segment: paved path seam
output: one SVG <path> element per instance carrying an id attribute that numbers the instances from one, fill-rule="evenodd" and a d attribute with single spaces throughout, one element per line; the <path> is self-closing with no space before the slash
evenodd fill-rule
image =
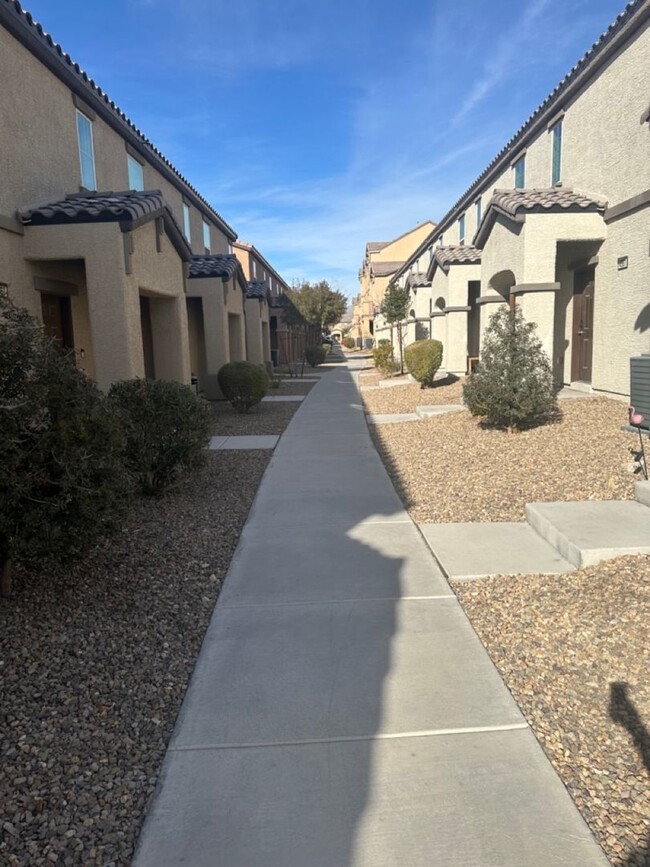
<path id="1" fill-rule="evenodd" d="M 397 740 L 404 739 L 476 734 L 481 734 L 529 729 L 528 722 L 498 725 L 437 729 L 407 732 L 385 733 L 376 733 L 365 735 L 355 735 L 324 738 L 260 742 L 249 742 L 222 744 L 199 744 L 183 746 L 170 746 L 169 751 L 174 752 L 182 752 L 232 750 L 278 747 L 306 746 L 318 744 L 330 744 L 365 741 Z"/>
<path id="2" fill-rule="evenodd" d="M 351 604 L 375 602 L 433 601 L 447 599 L 456 599 L 455 593 L 426 596 L 390 596 L 355 598 L 275 602 L 233 603 L 223 603 L 219 609 L 257 608 L 300 606 Z"/>

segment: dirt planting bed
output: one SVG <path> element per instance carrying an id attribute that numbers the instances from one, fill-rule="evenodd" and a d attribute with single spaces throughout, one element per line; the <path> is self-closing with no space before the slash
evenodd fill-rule
<path id="1" fill-rule="evenodd" d="M 363 401 L 367 413 L 374 414 L 414 413 L 417 406 L 453 404 L 461 403 L 462 385 L 458 380 L 450 383 L 443 381 L 432 388 L 421 388 L 419 384 L 413 383 L 391 387 L 383 387 L 373 391 L 362 392 Z"/>
<path id="2" fill-rule="evenodd" d="M 301 404 L 300 402 L 263 402 L 254 407 L 247 413 L 240 413 L 233 409 L 227 401 L 214 401 L 212 405 L 215 418 L 215 423 L 213 431 L 213 436 L 250 435 L 276 435 L 282 433 Z M 284 384 L 278 389 L 269 389 L 266 396 L 306 395 L 316 383 L 308 383 L 298 381 Z"/>
<path id="3" fill-rule="evenodd" d="M 454 582 L 454 589 L 473 625 L 546 752 L 614 867 L 648 867 L 650 863 L 650 641 L 650 557 L 638 556 L 618 559 L 562 576 L 497 576 L 470 582 Z"/>
<path id="4" fill-rule="evenodd" d="M 371 434 L 395 485 L 411 515 L 416 522 L 524 521 L 524 503 L 535 501 L 557 501 L 599 499 L 632 499 L 635 478 L 631 472 L 630 447 L 635 445 L 634 437 L 619 430 L 626 420 L 626 408 L 622 402 L 604 398 L 561 400 L 562 421 L 517 434 L 485 429 L 466 411 L 447 414 L 424 421 L 371 426 Z M 372 398 L 381 393 L 369 392 Z"/>
<path id="5" fill-rule="evenodd" d="M 122 530 L 96 547 L 85 561 L 69 569 L 53 566 L 34 575 L 16 568 L 13 598 L 0 601 L 0 864 L 5 865 L 130 865 L 135 840 L 209 619 L 270 452 L 227 452 L 207 453 L 205 465 L 172 492 L 159 499 L 137 499 Z"/>

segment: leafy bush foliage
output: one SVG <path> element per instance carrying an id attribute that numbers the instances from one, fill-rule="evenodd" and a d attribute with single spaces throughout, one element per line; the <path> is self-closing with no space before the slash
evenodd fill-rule
<path id="1" fill-rule="evenodd" d="M 321 345 L 314 345 L 310 346 L 307 346 L 305 350 L 305 357 L 309 365 L 313 368 L 325 361 L 327 354 L 327 349 Z"/>
<path id="2" fill-rule="evenodd" d="M 228 362 L 222 366 L 218 373 L 218 382 L 224 396 L 238 412 L 244 413 L 260 402 L 267 392 L 268 386 L 268 376 L 259 366 L 247 361 Z"/>
<path id="3" fill-rule="evenodd" d="M 53 341 L 44 337 L 39 323 L 24 310 L 2 297 L 0 303 L 0 519 L 0 567 L 3 573 L 2 590 L 7 596 L 10 589 L 10 562 L 14 558 L 31 565 L 44 558 L 71 559 L 81 554 L 103 533 L 116 525 L 128 500 L 131 483 L 122 461 L 124 441 L 120 425 L 101 392 L 74 364 L 73 355 L 62 355 Z"/>
<path id="4" fill-rule="evenodd" d="M 148 495 L 159 494 L 174 482 L 181 471 L 189 468 L 197 463 L 209 438 L 213 417 L 209 405 L 195 394 L 192 389 L 179 383 L 161 380 L 136 379 L 115 383 L 110 390 L 108 399 L 122 423 L 126 439 L 124 453 L 125 464 L 136 480 L 142 492 Z"/>
<path id="5" fill-rule="evenodd" d="M 407 370 L 420 384 L 422 388 L 429 388 L 433 386 L 435 376 L 442 362 L 443 354 L 443 347 L 441 341 L 430 339 L 422 339 L 414 342 L 405 348 L 404 357 Z"/>
<path id="6" fill-rule="evenodd" d="M 395 372 L 399 369 L 399 365 L 395 362 L 393 354 L 393 348 L 390 342 L 387 342 L 374 348 L 372 352 L 376 369 L 385 374 L 391 374 Z"/>
<path id="7" fill-rule="evenodd" d="M 544 422 L 557 410 L 556 395 L 550 361 L 535 333 L 536 325 L 525 321 L 519 306 L 512 309 L 503 307 L 491 316 L 485 333 L 479 366 L 468 379 L 463 389 L 465 402 L 473 415 L 483 417 L 488 424 L 512 430 L 520 430 Z"/>
<path id="8" fill-rule="evenodd" d="M 348 349 L 354 349 L 355 347 L 355 339 L 349 336 L 347 336 L 343 338 L 342 342 L 344 347 Z"/>
<path id="9" fill-rule="evenodd" d="M 390 340 L 386 338 L 383 338 L 379 340 L 377 345 L 380 347 L 390 346 L 392 345 Z"/>

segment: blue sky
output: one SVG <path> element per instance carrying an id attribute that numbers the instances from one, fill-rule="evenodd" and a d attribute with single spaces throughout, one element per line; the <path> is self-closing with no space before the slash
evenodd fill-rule
<path id="1" fill-rule="evenodd" d="M 356 276 L 366 241 L 392 238 L 416 223 L 441 217 L 519 126 L 622 9 L 621 0 L 227 0 L 26 0 L 25 7 L 234 227 L 241 239 L 253 242 L 286 278 L 326 279 L 349 296 L 357 293 Z"/>

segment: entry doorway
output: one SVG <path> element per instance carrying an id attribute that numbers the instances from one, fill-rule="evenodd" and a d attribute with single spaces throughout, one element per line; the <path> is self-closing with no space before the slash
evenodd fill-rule
<path id="1" fill-rule="evenodd" d="M 60 352 L 65 353 L 74 349 L 73 325 L 70 298 L 66 296 L 60 296 L 41 292 L 41 306 L 44 331 L 45 335 L 53 340 Z"/>
<path id="2" fill-rule="evenodd" d="M 467 319 L 467 349 L 468 359 L 475 359 L 479 357 L 480 341 L 480 311 L 477 303 L 480 296 L 481 289 L 481 285 L 480 281 L 468 281 L 468 304 L 469 308 Z"/>
<path id="3" fill-rule="evenodd" d="M 154 353 L 153 332 L 151 318 L 150 298 L 145 296 L 140 296 L 140 315 L 142 339 L 144 367 L 145 378 L 150 379 L 155 379 Z"/>
<path id="4" fill-rule="evenodd" d="M 571 377 L 572 381 L 591 383 L 592 377 L 593 335 L 595 280 L 595 265 L 574 272 L 573 307 L 572 354 Z"/>

